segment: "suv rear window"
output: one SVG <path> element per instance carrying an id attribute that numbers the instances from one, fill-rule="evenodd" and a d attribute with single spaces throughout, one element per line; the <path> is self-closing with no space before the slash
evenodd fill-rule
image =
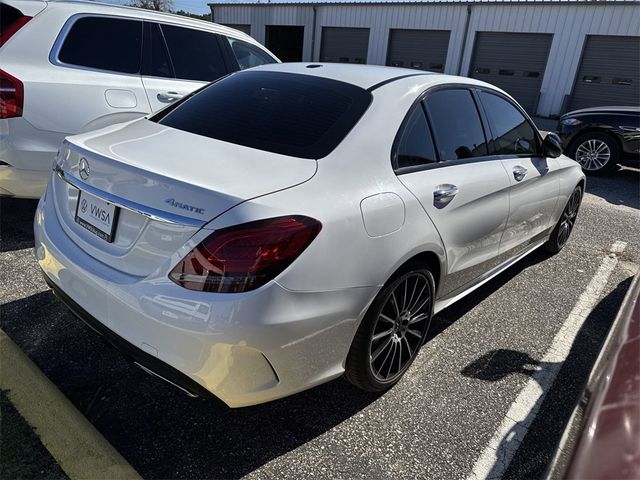
<path id="1" fill-rule="evenodd" d="M 15 21 L 22 17 L 22 13 L 17 9 L 4 3 L 0 3 L 0 37 L 4 34 Z"/>
<path id="2" fill-rule="evenodd" d="M 79 19 L 74 23 L 64 41 L 58 55 L 58 60 L 63 63 L 109 71 L 133 74 L 140 73 L 140 64 L 142 40 L 142 22 L 138 21 L 108 17 L 84 17 Z"/>
<path id="3" fill-rule="evenodd" d="M 360 87 L 334 80 L 305 75 L 276 72 L 243 71 L 229 75 L 181 101 L 176 107 L 166 109 L 150 119 L 161 124 L 192 133 L 235 144 L 276 153 L 303 158 L 321 158 L 329 154 L 342 140 L 365 112 L 372 100 L 371 94 Z"/>

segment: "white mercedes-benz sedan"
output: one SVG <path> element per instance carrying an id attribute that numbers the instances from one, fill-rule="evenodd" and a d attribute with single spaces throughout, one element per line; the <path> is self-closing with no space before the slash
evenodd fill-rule
<path id="1" fill-rule="evenodd" d="M 227 75 L 151 116 L 68 138 L 57 156 L 46 192 L 35 216 L 35 254 L 49 286 L 74 313 L 147 370 L 194 395 L 215 395 L 231 407 L 251 405 L 289 395 L 343 375 L 360 388 L 378 392 L 393 386 L 410 366 L 426 337 L 431 317 L 540 246 L 557 253 L 569 239 L 584 192 L 585 178 L 578 164 L 563 155 L 555 134 L 541 135 L 523 109 L 504 91 L 472 79 L 388 67 L 301 63 L 264 66 Z"/>

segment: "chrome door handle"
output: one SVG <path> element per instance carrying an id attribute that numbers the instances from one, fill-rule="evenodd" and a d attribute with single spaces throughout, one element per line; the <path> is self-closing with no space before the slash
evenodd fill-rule
<path id="1" fill-rule="evenodd" d="M 173 102 L 183 97 L 183 95 L 176 92 L 170 91 L 168 92 L 161 92 L 157 94 L 157 99 L 164 102 Z"/>
<path id="2" fill-rule="evenodd" d="M 448 204 L 458 194 L 459 190 L 457 186 L 450 184 L 444 184 L 437 186 L 433 193 L 434 201 L 434 205 L 438 208 L 442 208 Z"/>
<path id="3" fill-rule="evenodd" d="M 513 174 L 514 178 L 516 181 L 520 181 L 524 179 L 528 171 L 525 167 L 520 166 L 517 166 L 513 167 Z"/>

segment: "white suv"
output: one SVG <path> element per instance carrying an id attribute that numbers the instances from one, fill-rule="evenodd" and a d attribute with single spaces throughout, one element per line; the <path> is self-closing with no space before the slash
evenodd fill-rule
<path id="1" fill-rule="evenodd" d="M 0 195 L 37 199 L 44 191 L 53 160 L 65 136 L 135 119 L 160 109 L 209 82 L 234 71 L 277 61 L 276 57 L 246 34 L 220 25 L 173 15 L 132 8 L 98 4 L 91 2 L 48 2 L 29 0 L 1 0 L 0 5 Z"/>

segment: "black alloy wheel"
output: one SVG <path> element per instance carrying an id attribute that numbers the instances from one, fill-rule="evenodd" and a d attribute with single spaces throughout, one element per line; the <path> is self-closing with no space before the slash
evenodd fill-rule
<path id="1" fill-rule="evenodd" d="M 547 243 L 543 246 L 546 250 L 552 253 L 557 253 L 565 246 L 575 225 L 582 198 L 582 190 L 578 185 L 574 190 L 568 201 L 562 214 Z"/>
<path id="2" fill-rule="evenodd" d="M 434 282 L 432 274 L 426 269 L 410 271 L 398 277 L 380 291 L 366 315 L 357 333 L 347 359 L 346 378 L 357 386 L 367 391 L 379 391 L 387 389 L 396 383 L 412 363 L 424 341 L 432 316 L 434 292 Z"/>

